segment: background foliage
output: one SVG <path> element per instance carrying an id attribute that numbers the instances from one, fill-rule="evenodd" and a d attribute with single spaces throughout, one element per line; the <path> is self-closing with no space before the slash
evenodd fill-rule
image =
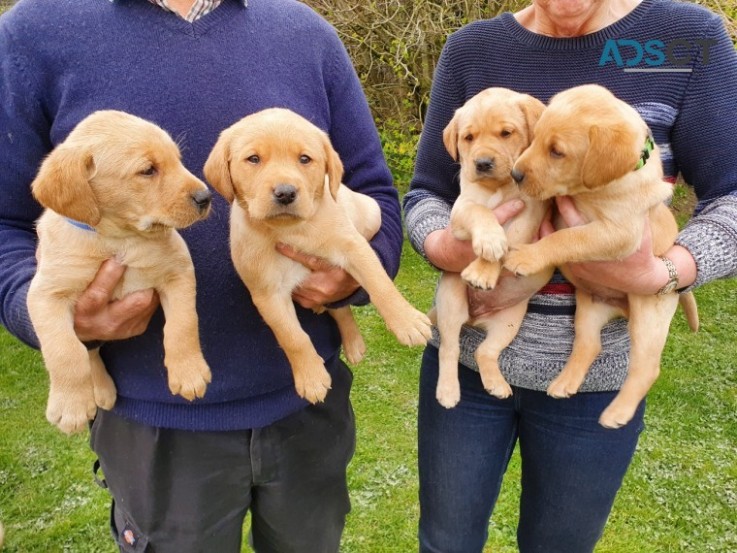
<path id="1" fill-rule="evenodd" d="M 427 104 L 434 68 L 447 35 L 470 21 L 491 17 L 505 11 L 516 11 L 530 3 L 526 0 L 304 0 L 335 26 L 351 55 L 377 120 L 382 122 L 395 121 L 403 131 L 419 131 Z M 698 2 L 723 15 L 733 37 L 737 38 L 737 0 L 705 0 Z"/>

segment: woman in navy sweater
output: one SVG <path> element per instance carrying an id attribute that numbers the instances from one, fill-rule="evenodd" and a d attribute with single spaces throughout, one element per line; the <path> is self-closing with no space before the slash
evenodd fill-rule
<path id="1" fill-rule="evenodd" d="M 430 103 L 420 143 L 410 192 L 405 197 L 406 226 L 413 246 L 438 269 L 459 273 L 474 257 L 470 243 L 456 240 L 448 228 L 450 209 L 459 192 L 458 166 L 445 150 L 441 133 L 459 106 L 486 87 L 504 87 L 533 95 L 545 103 L 559 91 L 585 83 L 599 83 L 636 108 L 648 123 L 661 149 L 666 177 L 674 181 L 680 172 L 699 198 L 695 214 L 666 255 L 677 266 L 677 288 L 688 290 L 717 278 L 737 276 L 737 55 L 720 18 L 695 4 L 657 0 L 537 0 L 519 12 L 469 24 L 448 38 L 436 69 Z M 437 337 L 426 350 L 421 367 L 419 419 L 420 552 L 477 553 L 483 550 L 489 521 L 510 456 L 518 441 L 522 460 L 522 488 L 518 543 L 521 552 L 590 553 L 600 537 L 643 426 L 644 401 L 631 423 L 614 431 L 599 426 L 598 417 L 615 395 L 626 375 L 629 346 L 625 319 L 610 322 L 602 333 L 604 347 L 578 394 L 566 400 L 549 398 L 544 391 L 566 363 L 572 345 L 574 300 L 572 287 L 558 275 L 532 299 L 516 340 L 501 354 L 501 370 L 513 389 L 513 397 L 501 401 L 484 391 L 473 355 L 483 336 L 477 329 L 465 328 L 461 338 L 461 402 L 453 409 L 444 409 L 435 398 L 438 367 Z M 576 268 L 590 281 L 633 293 L 654 294 L 670 279 L 666 265 L 647 249 L 621 263 L 589 264 Z M 505 296 L 503 285 L 489 294 L 472 294 L 472 310 L 477 313 L 514 300 Z M 578 222 L 569 202 L 562 199 L 557 205 L 570 224 Z"/>
<path id="2" fill-rule="evenodd" d="M 332 376 L 332 387 L 324 404 L 310 405 L 296 394 L 290 366 L 231 264 L 228 239 L 228 204 L 217 195 L 209 218 L 182 232 L 192 254 L 197 278 L 197 305 L 203 351 L 213 376 L 204 398 L 189 402 L 169 392 L 162 360 L 162 314 L 150 289 L 109 304 L 109 295 L 125 269 L 111 260 L 103 265 L 90 291 L 79 301 L 75 320 L 78 336 L 85 341 L 104 340 L 101 353 L 118 391 L 113 411 L 99 411 L 91 430 L 91 440 L 113 498 L 112 531 L 123 550 L 144 551 L 147 542 L 155 552 L 240 552 L 242 522 L 249 508 L 252 515 L 252 540 L 256 551 L 336 552 L 349 506 L 345 471 L 354 449 L 355 427 L 349 396 L 352 373 L 339 359 L 340 337 L 332 318 L 306 308 L 330 302 L 365 303 L 368 297 L 347 274 L 334 268 L 315 271 L 297 295 L 299 317 Z M 28 188 L 44 156 L 83 118 L 98 109 L 124 110 L 160 125 L 179 143 L 186 167 L 198 176 L 220 132 L 246 115 L 272 106 L 295 110 L 328 133 L 345 166 L 345 184 L 378 200 L 383 224 L 371 244 L 391 276 L 398 270 L 402 233 L 398 198 L 365 97 L 346 51 L 334 30 L 304 4 L 290 0 L 217 0 L 213 2 L 124 0 L 38 0 L 20 2 L 0 19 L 0 322 L 24 343 L 38 346 L 25 306 L 27 288 L 35 269 L 35 222 L 41 211 Z"/>

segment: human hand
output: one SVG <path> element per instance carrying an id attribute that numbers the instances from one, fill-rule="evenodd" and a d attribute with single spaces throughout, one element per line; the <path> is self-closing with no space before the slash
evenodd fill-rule
<path id="1" fill-rule="evenodd" d="M 139 335 L 145 331 L 152 316 L 159 304 L 159 296 L 152 288 L 133 292 L 118 300 L 113 299 L 114 290 L 124 275 L 126 267 L 113 259 L 107 259 L 101 266 L 93 280 L 77 300 L 74 311 L 74 328 L 78 338 L 83 342 L 119 340 Z"/>
<path id="2" fill-rule="evenodd" d="M 471 318 L 476 318 L 486 314 L 497 312 L 517 304 L 535 294 L 545 283 L 535 279 L 520 277 L 503 268 L 495 287 L 489 290 L 483 290 L 468 286 L 467 292 L 469 307 L 469 314 Z"/>
<path id="3" fill-rule="evenodd" d="M 356 291 L 359 287 L 358 282 L 342 268 L 331 264 L 323 258 L 303 253 L 285 244 L 279 243 L 276 247 L 278 252 L 303 265 L 311 271 L 310 275 L 292 293 L 293 300 L 303 307 L 313 309 L 344 299 Z"/>
<path id="4" fill-rule="evenodd" d="M 448 227 L 431 232 L 425 239 L 424 248 L 426 256 L 433 265 L 446 272 L 460 273 L 470 263 L 476 258 L 471 242 L 456 239 L 449 225 Z M 524 202 L 520 200 L 511 200 L 496 207 L 493 212 L 500 225 L 504 225 L 524 209 Z"/>
<path id="5" fill-rule="evenodd" d="M 669 280 L 664 263 L 652 253 L 652 236 L 649 222 L 646 217 L 642 239 L 639 247 L 634 253 L 623 259 L 608 261 L 597 261 L 567 264 L 567 268 L 578 281 L 578 285 L 583 287 L 592 294 L 604 297 L 611 295 L 608 290 L 617 290 L 621 292 L 642 295 L 653 295 Z M 566 226 L 579 226 L 587 222 L 576 208 L 570 197 L 556 197 L 556 206 Z"/>

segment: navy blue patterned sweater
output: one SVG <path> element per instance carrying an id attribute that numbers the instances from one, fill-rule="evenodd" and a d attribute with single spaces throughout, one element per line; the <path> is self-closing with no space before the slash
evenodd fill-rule
<path id="1" fill-rule="evenodd" d="M 665 173 L 673 181 L 680 172 L 699 198 L 696 214 L 677 239 L 695 258 L 698 272 L 695 287 L 716 278 L 737 276 L 737 55 L 720 18 L 697 5 L 667 0 L 645 0 L 616 23 L 595 33 L 575 38 L 553 38 L 529 32 L 509 12 L 492 19 L 471 23 L 449 37 L 436 69 L 429 107 L 421 138 L 411 188 L 404 200 L 405 218 L 410 241 L 420 254 L 428 233 L 448 226 L 450 207 L 459 193 L 458 168 L 442 144 L 442 131 L 457 108 L 486 87 L 505 87 L 534 96 L 545 102 L 561 90 L 588 83 L 600 83 L 637 109 L 649 125 L 661 149 Z M 510 384 L 544 391 L 566 362 L 572 346 L 574 297 L 571 288 L 558 276 L 531 300 L 527 316 L 515 341 L 501 354 L 500 365 Z M 626 374 L 629 345 L 625 320 L 608 323 L 602 334 L 604 347 L 581 389 L 585 391 L 618 390 Z M 476 369 L 473 353 L 484 336 L 478 329 L 463 329 L 461 362 Z"/>
<path id="2" fill-rule="evenodd" d="M 201 178 L 204 163 L 220 132 L 249 113 L 275 106 L 291 108 L 328 132 L 345 166 L 345 184 L 377 199 L 382 209 L 383 224 L 372 244 L 390 275 L 397 273 L 402 240 L 400 206 L 369 109 L 348 54 L 333 29 L 304 4 L 291 0 L 250 0 L 245 8 L 242 1 L 226 0 L 212 12 L 190 23 L 145 0 L 23 0 L 0 18 L 0 300 L 0 322 L 25 343 L 38 345 L 25 308 L 26 291 L 35 269 L 35 221 L 41 210 L 28 189 L 42 158 L 84 117 L 98 109 L 119 109 L 160 124 L 180 144 L 185 165 Z M 126 417 L 157 426 L 198 430 L 222 430 L 260 427 L 302 408 L 307 403 L 296 395 L 290 368 L 271 331 L 263 322 L 231 263 L 228 240 L 228 205 L 217 193 L 211 216 L 183 232 L 195 264 L 200 332 L 205 356 L 212 370 L 212 381 L 204 398 L 191 404 L 168 391 L 163 363 L 161 311 L 156 315 L 144 336 L 103 345 L 101 353 L 119 391 L 115 411 Z M 324 360 L 337 354 L 341 340 L 331 317 L 298 308 L 300 319 Z"/>

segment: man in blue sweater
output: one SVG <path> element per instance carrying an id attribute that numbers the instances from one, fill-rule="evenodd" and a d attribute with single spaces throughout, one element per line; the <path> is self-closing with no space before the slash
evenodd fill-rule
<path id="1" fill-rule="evenodd" d="M 355 428 L 349 396 L 352 374 L 339 358 L 340 337 L 332 318 L 305 309 L 330 302 L 365 303 L 368 297 L 344 271 L 314 263 L 297 252 L 285 252 L 316 270 L 295 296 L 302 325 L 310 335 L 334 382 L 324 404 L 310 405 L 296 394 L 288 360 L 255 308 L 229 257 L 227 204 L 219 195 L 208 219 L 182 232 L 194 260 L 197 282 L 197 304 L 203 350 L 213 375 L 205 397 L 190 403 L 169 393 L 162 361 L 162 314 L 155 294 L 148 289 L 111 303 L 111 292 L 126 269 L 110 259 L 77 305 L 74 328 L 82 341 L 102 341 L 101 355 L 117 386 L 117 403 L 111 412 L 100 410 L 91 428 L 91 444 L 99 458 L 106 483 L 114 499 L 111 528 L 121 550 L 169 552 L 239 552 L 244 515 L 251 511 L 253 546 L 259 552 L 337 552 L 349 504 L 345 470 L 354 450 Z M 378 200 L 382 213 L 382 227 L 371 243 L 389 273 L 397 274 L 402 238 L 399 203 L 365 97 L 347 53 L 333 29 L 305 5 L 291 0 L 39 0 L 20 2 L 0 19 L 0 321 L 9 331 L 31 347 L 39 346 L 26 309 L 26 293 L 35 269 L 35 221 L 42 212 L 29 187 L 42 159 L 86 116 L 99 109 L 121 109 L 160 125 L 180 144 L 185 165 L 200 177 L 205 161 L 220 132 L 249 113 L 276 106 L 292 109 L 327 131 L 345 166 L 345 184 Z"/>

